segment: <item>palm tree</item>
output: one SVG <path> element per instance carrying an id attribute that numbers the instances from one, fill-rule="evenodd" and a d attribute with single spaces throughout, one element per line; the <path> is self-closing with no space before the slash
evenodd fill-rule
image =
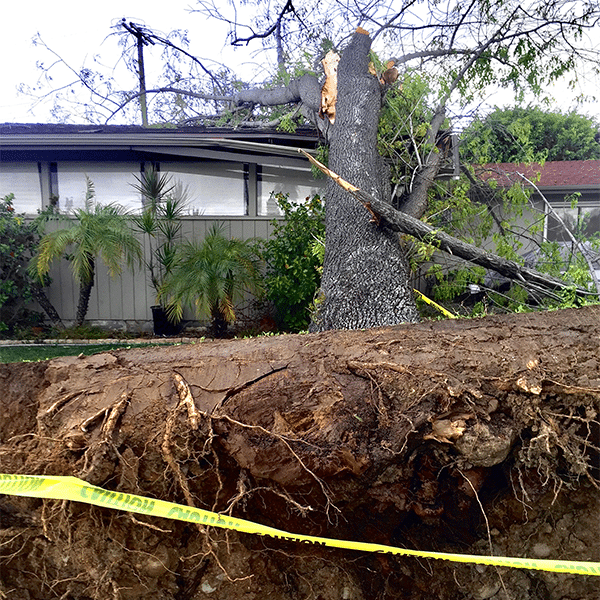
<path id="1" fill-rule="evenodd" d="M 40 278 L 44 277 L 49 271 L 52 261 L 65 255 L 68 249 L 72 249 L 67 256 L 70 262 L 73 275 L 80 284 L 79 297 L 76 316 L 76 326 L 82 325 L 88 310 L 89 301 L 94 282 L 96 259 L 100 256 L 108 268 L 110 276 L 121 274 L 123 258 L 132 267 L 136 262 L 141 263 L 142 253 L 141 245 L 130 225 L 124 208 L 116 204 L 102 205 L 93 202 L 95 194 L 93 183 L 86 177 L 87 186 L 85 202 L 85 208 L 73 211 L 77 222 L 71 226 L 45 235 L 41 240 L 32 267 Z"/>
<path id="2" fill-rule="evenodd" d="M 132 186 L 142 195 L 144 202 L 144 208 L 140 216 L 134 217 L 134 224 L 140 232 L 147 236 L 149 247 L 148 258 L 144 260 L 144 264 L 148 271 L 151 283 L 157 295 L 164 280 L 169 274 L 173 266 L 177 247 L 181 238 L 182 219 L 184 215 L 188 199 L 188 190 L 179 183 L 173 183 L 172 177 L 167 174 L 161 174 L 152 166 L 145 171 L 141 177 L 136 177 L 138 183 Z"/>
<path id="3" fill-rule="evenodd" d="M 186 242 L 179 247 L 174 266 L 160 290 L 159 298 L 163 299 L 170 319 L 175 320 L 181 319 L 184 305 L 193 305 L 198 316 L 210 316 L 213 334 L 217 337 L 224 335 L 228 325 L 236 320 L 234 305 L 241 298 L 246 290 L 258 292 L 262 289 L 259 261 L 249 240 L 229 239 L 224 236 L 222 227 L 214 224 L 203 242 Z"/>

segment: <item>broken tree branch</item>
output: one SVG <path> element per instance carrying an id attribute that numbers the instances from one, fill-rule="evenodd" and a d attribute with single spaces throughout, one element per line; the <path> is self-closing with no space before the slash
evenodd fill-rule
<path id="1" fill-rule="evenodd" d="M 374 222 L 397 232 L 406 234 L 433 245 L 439 249 L 452 255 L 496 272 L 503 276 L 516 281 L 522 286 L 558 300 L 561 298 L 555 292 L 573 288 L 573 285 L 519 264 L 514 261 L 500 257 L 452 236 L 394 208 L 390 205 L 368 194 L 344 180 L 302 149 L 298 150 L 313 164 L 361 203 L 370 213 Z M 588 296 L 594 293 L 575 287 L 578 296 Z"/>

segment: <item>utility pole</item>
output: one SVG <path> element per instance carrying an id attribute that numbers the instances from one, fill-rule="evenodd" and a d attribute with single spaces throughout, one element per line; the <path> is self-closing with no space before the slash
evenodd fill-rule
<path id="1" fill-rule="evenodd" d="M 143 47 L 150 44 L 154 45 L 154 41 L 150 37 L 145 34 L 143 27 L 132 22 L 127 23 L 123 18 L 121 24 L 124 28 L 136 38 L 138 57 L 138 71 L 140 94 L 140 105 L 142 117 L 142 123 L 143 127 L 148 127 L 148 122 L 145 70 L 144 63 Z"/>

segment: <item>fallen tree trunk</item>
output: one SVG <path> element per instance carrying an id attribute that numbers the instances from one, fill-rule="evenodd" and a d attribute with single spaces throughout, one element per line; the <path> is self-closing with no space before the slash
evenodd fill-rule
<path id="1" fill-rule="evenodd" d="M 555 292 L 574 288 L 572 284 L 530 268 L 521 265 L 514 261 L 497 256 L 430 226 L 422 221 L 395 209 L 391 205 L 376 198 L 347 182 L 304 151 L 300 150 L 311 162 L 359 201 L 372 214 L 374 222 L 397 232 L 407 234 L 461 259 L 494 271 L 535 292 L 560 300 L 560 298 Z M 587 297 L 596 295 L 592 292 L 579 288 L 575 288 L 577 295 Z"/>
<path id="2" fill-rule="evenodd" d="M 73 475 L 110 490 L 167 500 L 233 515 L 290 532 L 436 551 L 567 560 L 600 561 L 597 533 L 600 427 L 600 307 L 427 323 L 364 331 L 332 331 L 314 335 L 269 337 L 163 348 L 145 348 L 31 364 L 1 365 L 0 473 Z M 199 600 L 207 598 L 293 600 L 312 597 L 328 600 L 501 598 L 504 589 L 509 598 L 593 600 L 600 590 L 600 578 L 522 570 L 510 570 L 325 548 L 83 505 L 13 496 L 0 499 L 0 594 L 18 600 L 59 598 Z"/>

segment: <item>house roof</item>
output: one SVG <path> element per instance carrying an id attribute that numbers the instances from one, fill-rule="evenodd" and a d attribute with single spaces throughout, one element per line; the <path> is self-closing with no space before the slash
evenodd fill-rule
<path id="1" fill-rule="evenodd" d="M 485 181 L 496 180 L 500 186 L 506 187 L 523 180 L 522 175 L 533 182 L 540 188 L 568 188 L 572 189 L 583 188 L 600 188 L 600 160 L 587 160 L 585 161 L 550 161 L 541 165 L 536 163 L 532 164 L 501 163 L 497 164 L 478 165 L 474 168 L 480 179 Z"/>
<path id="2" fill-rule="evenodd" d="M 248 162 L 265 165 L 305 168 L 308 164 L 307 159 L 298 152 L 299 147 L 311 153 L 320 141 L 317 131 L 309 128 L 299 128 L 293 133 L 280 132 L 273 129 L 251 128 L 238 129 L 221 127 L 142 127 L 138 125 L 78 125 L 27 123 L 0 123 L 0 161 L 65 160 L 129 160 L 133 158 L 145 160 L 220 160 L 236 162 Z"/>
<path id="3" fill-rule="evenodd" d="M 298 157 L 297 149 L 301 147 L 308 150 L 315 148 L 319 140 L 317 132 L 309 128 L 299 128 L 295 133 L 286 133 L 271 129 L 242 129 L 196 126 L 175 128 L 166 127 L 148 128 L 132 125 L 93 125 L 0 123 L 0 149 L 6 150 L 11 149 L 31 150 L 42 149 L 95 149 L 126 148 L 143 150 L 178 147 L 227 150 L 255 154 Z"/>
<path id="4" fill-rule="evenodd" d="M 116 136 L 122 134 L 150 137 L 175 135 L 179 136 L 216 137 L 234 139 L 276 139 L 282 141 L 304 139 L 313 141 L 317 139 L 317 131 L 308 127 L 300 127 L 293 133 L 285 133 L 272 128 L 241 128 L 197 126 L 175 127 L 168 126 L 160 127 L 144 127 L 137 125 L 97 125 L 75 124 L 17 123 L 0 123 L 0 136 L 20 136 L 24 135 L 37 136 L 94 135 L 98 136 L 107 135 Z"/>

